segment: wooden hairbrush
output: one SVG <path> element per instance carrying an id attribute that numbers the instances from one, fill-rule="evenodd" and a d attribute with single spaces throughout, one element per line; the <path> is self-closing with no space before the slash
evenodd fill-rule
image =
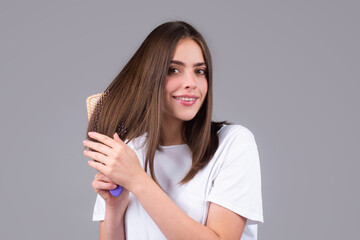
<path id="1" fill-rule="evenodd" d="M 91 118 L 94 112 L 99 101 L 101 105 L 103 100 L 108 94 L 108 92 L 104 93 L 100 93 L 93 95 L 89 96 L 86 100 L 87 107 L 88 121 Z M 114 189 L 110 190 L 111 195 L 112 195 L 115 197 L 121 196 L 120 195 L 124 187 L 117 185 L 118 186 Z M 97 119 L 94 119 L 94 131 L 96 131 L 96 129 Z M 100 104 L 100 108 L 102 107 Z M 97 117 L 96 115 L 95 117 Z"/>

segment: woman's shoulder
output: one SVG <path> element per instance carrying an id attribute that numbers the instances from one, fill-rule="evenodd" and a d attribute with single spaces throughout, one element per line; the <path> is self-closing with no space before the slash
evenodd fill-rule
<path id="1" fill-rule="evenodd" d="M 254 134 L 246 127 L 242 125 L 238 124 L 223 124 L 221 128 L 217 131 L 219 138 L 219 143 L 226 142 L 236 142 L 237 144 L 246 145 L 252 145 L 252 144 L 256 145 Z"/>

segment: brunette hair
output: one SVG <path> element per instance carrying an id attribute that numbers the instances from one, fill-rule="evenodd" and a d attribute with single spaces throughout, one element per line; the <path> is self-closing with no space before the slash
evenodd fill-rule
<path id="1" fill-rule="evenodd" d="M 193 119 L 184 123 L 183 128 L 183 140 L 190 148 L 192 155 L 192 167 L 180 183 L 185 183 L 191 180 L 211 159 L 218 147 L 218 139 L 217 132 L 224 122 L 216 123 L 211 121 L 213 100 L 212 85 L 212 64 L 210 52 L 204 39 L 198 31 L 188 23 L 182 21 L 166 22 L 154 29 L 147 37 L 133 56 L 117 76 L 106 89 L 102 98 L 98 103 L 88 125 L 87 132 L 96 131 L 111 137 L 116 131 L 122 140 L 131 140 L 146 133 L 147 140 L 146 142 L 147 150 L 145 164 L 145 172 L 149 168 L 151 176 L 158 184 L 154 171 L 154 155 L 159 146 L 162 115 L 161 111 L 164 100 L 164 88 L 171 61 L 178 43 L 182 39 L 188 38 L 194 40 L 201 48 L 207 69 L 206 76 L 208 83 L 207 95 L 199 111 Z"/>

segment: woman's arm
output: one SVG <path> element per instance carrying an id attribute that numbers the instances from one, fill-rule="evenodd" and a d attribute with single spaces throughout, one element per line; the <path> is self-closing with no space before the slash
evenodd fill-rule
<path id="1" fill-rule="evenodd" d="M 141 167 L 137 156 L 133 150 L 120 140 L 116 133 L 113 139 L 98 133 L 88 133 L 91 137 L 103 143 L 86 142 L 85 145 L 99 152 L 84 151 L 85 155 L 97 161 L 88 161 L 89 165 L 99 171 L 110 179 L 115 183 L 119 184 L 133 193 L 167 239 L 240 239 L 246 222 L 246 219 L 227 209 L 213 203 L 210 204 L 206 226 L 203 225 L 193 219 L 178 207 Z M 113 227 L 121 221 L 115 217 L 107 220 L 112 221 L 107 225 L 110 232 L 115 229 Z M 105 225 L 107 219 L 105 215 Z"/>
<path id="2" fill-rule="evenodd" d="M 101 172 L 98 172 L 95 176 L 92 185 L 93 189 L 104 199 L 105 203 L 105 219 L 100 222 L 99 240 L 125 240 L 124 218 L 129 199 L 129 192 L 125 187 L 119 197 L 112 196 L 109 191 L 113 189 L 117 186 L 111 179 Z M 86 142 L 83 143 L 86 145 Z"/>
<path id="3" fill-rule="evenodd" d="M 240 239 L 242 235 L 247 219 L 235 213 L 234 212 L 219 205 L 211 202 L 210 204 L 206 226 L 214 230 L 221 239 Z"/>
<path id="4" fill-rule="evenodd" d="M 124 224 L 124 211 L 116 207 L 114 207 L 106 205 L 105 212 L 105 218 L 104 220 L 100 222 L 100 227 L 99 240 L 124 240 L 126 239 L 125 235 Z"/>
<path id="5" fill-rule="evenodd" d="M 131 191 L 137 198 L 141 204 L 168 240 L 169 239 L 204 239 L 208 240 L 215 239 L 240 239 L 246 222 L 246 219 L 231 211 L 214 203 L 210 204 L 206 226 L 203 225 L 193 219 L 180 209 L 156 183 L 144 172 L 137 180 L 140 184 L 134 184 L 134 187 Z"/>
<path id="6" fill-rule="evenodd" d="M 120 196 L 116 197 L 112 196 L 108 191 L 117 186 L 106 176 L 100 172 L 95 175 L 95 179 L 92 183 L 94 190 L 104 199 L 105 203 L 105 219 L 100 222 L 100 229 L 99 240 L 116 240 L 114 239 L 122 240 L 126 239 L 125 237 L 124 222 L 124 218 L 126 210 L 128 203 L 129 195 L 129 191 L 124 188 Z"/>

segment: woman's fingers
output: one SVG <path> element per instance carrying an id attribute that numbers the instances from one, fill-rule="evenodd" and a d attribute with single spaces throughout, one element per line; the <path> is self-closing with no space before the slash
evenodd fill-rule
<path id="1" fill-rule="evenodd" d="M 101 163 L 93 161 L 88 161 L 88 165 L 91 167 L 92 167 L 97 170 L 104 173 L 104 174 L 108 175 L 109 174 L 108 170 L 109 171 L 107 167 Z"/>
<path id="2" fill-rule="evenodd" d="M 83 145 L 89 148 L 104 154 L 107 156 L 110 156 L 112 152 L 112 148 L 109 147 L 101 143 L 99 143 L 87 140 L 84 140 L 83 143 Z"/>
<path id="3" fill-rule="evenodd" d="M 117 148 L 119 143 L 113 139 L 105 135 L 95 132 L 89 132 L 88 134 L 91 138 L 95 139 L 112 148 Z M 120 142 L 123 144 L 125 144 L 122 141 Z"/>
<path id="4" fill-rule="evenodd" d="M 93 186 L 94 190 L 98 192 L 100 190 L 111 190 L 116 188 L 117 186 L 116 184 L 112 183 L 106 182 L 95 180 L 92 183 L 92 188 Z"/>
<path id="5" fill-rule="evenodd" d="M 120 143 L 123 143 L 123 141 L 122 141 L 117 133 L 114 133 L 113 138 L 114 136 L 114 140 Z"/>
<path id="6" fill-rule="evenodd" d="M 107 164 L 109 163 L 108 157 L 104 155 L 101 153 L 96 152 L 87 150 L 84 150 L 84 155 L 90 158 L 106 165 Z"/>
<path id="7" fill-rule="evenodd" d="M 93 179 L 100 181 L 102 181 L 115 184 L 116 185 L 110 178 L 101 172 L 98 172 L 95 176 L 95 178 Z"/>

